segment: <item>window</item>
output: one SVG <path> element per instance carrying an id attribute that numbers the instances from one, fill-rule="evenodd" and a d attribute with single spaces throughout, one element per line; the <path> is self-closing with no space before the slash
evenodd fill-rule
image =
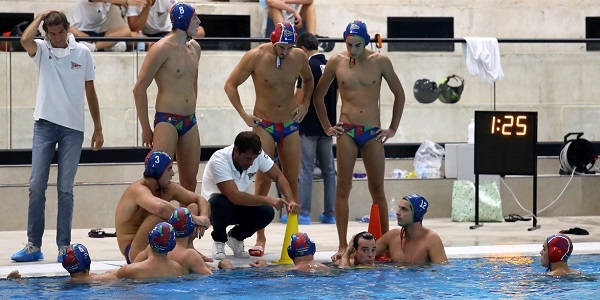
<path id="1" fill-rule="evenodd" d="M 250 15 L 207 15 L 197 14 L 201 21 L 201 24 L 205 30 L 205 37 L 250 37 Z M 202 50 L 250 50 L 250 42 L 232 42 L 210 41 L 201 42 Z"/>
<path id="2" fill-rule="evenodd" d="M 388 33 L 388 38 L 454 38 L 453 17 L 388 17 L 387 21 Z M 388 51 L 442 51 L 453 52 L 455 47 L 454 42 L 443 43 L 437 42 L 393 43 L 388 43 Z"/>

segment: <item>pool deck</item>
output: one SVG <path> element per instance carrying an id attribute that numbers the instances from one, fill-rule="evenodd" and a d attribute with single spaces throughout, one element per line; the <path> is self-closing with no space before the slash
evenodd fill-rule
<path id="1" fill-rule="evenodd" d="M 536 230 L 527 231 L 533 225 L 531 221 L 481 223 L 485 225 L 476 229 L 470 229 L 472 222 L 452 222 L 449 218 L 424 219 L 424 226 L 432 229 L 439 234 L 444 244 L 449 259 L 469 257 L 520 255 L 538 255 L 542 243 L 546 237 L 559 231 L 577 227 L 588 230 L 591 235 L 569 235 L 574 243 L 574 255 L 600 253 L 600 216 L 578 216 L 576 217 L 540 217 L 538 224 L 542 227 Z M 0 232 L 0 272 L 0 278 L 4 278 L 11 271 L 17 269 L 24 277 L 39 276 L 59 276 L 68 274 L 56 260 L 57 252 L 55 245 L 56 230 L 46 230 L 43 239 L 45 260 L 32 263 L 17 263 L 10 260 L 11 255 L 21 249 L 26 239 L 26 231 L 4 231 Z M 98 273 L 117 268 L 125 263 L 117 245 L 116 238 L 91 238 L 87 236 L 89 229 L 74 229 L 72 233 L 72 242 L 77 242 L 87 246 L 93 261 L 91 268 L 93 272 Z M 318 251 L 315 256 L 317 260 L 328 261 L 330 256 L 337 250 L 337 233 L 335 225 L 314 223 L 310 225 L 299 225 L 299 231 L 305 232 L 316 242 Z M 269 262 L 280 259 L 283 241 L 287 225 L 275 221 L 266 229 L 267 239 L 266 254 L 262 257 Z M 212 242 L 209 229 L 203 239 L 194 241 L 196 248 L 207 256 L 211 256 Z M 350 221 L 348 231 L 349 237 L 358 232 L 367 230 L 368 224 L 355 221 Z M 226 246 L 226 252 L 235 266 L 244 267 L 254 258 L 244 259 L 234 258 L 230 249 Z M 254 244 L 255 237 L 245 240 L 246 250 Z M 397 228 L 396 222 L 390 222 L 390 228 Z M 105 228 L 105 232 L 114 232 L 114 228 Z"/>

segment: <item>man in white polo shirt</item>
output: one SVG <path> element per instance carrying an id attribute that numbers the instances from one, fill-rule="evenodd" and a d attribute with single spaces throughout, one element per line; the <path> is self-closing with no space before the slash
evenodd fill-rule
<path id="1" fill-rule="evenodd" d="M 50 167 L 56 148 L 58 153 L 58 169 L 56 189 L 58 194 L 56 243 L 59 249 L 58 262 L 62 262 L 63 254 L 71 243 L 71 232 L 74 202 L 73 187 L 84 139 L 85 98 L 94 124 L 94 129 L 91 139 L 91 149 L 97 152 L 104 143 L 98 100 L 94 85 L 95 74 L 93 61 L 89 50 L 83 45 L 76 42 L 72 34 L 68 33 L 69 23 L 64 13 L 56 11 L 47 11 L 38 15 L 26 29 L 21 38 L 21 44 L 38 67 L 38 88 L 34 113 L 31 174 L 29 185 L 28 223 L 27 230 L 28 242 L 24 248 L 13 255 L 11 259 L 18 262 L 30 262 L 44 259 L 41 249 L 45 223 L 46 190 L 48 186 Z M 40 23 L 46 35 L 45 39 L 34 39 Z"/>
<path id="2" fill-rule="evenodd" d="M 212 237 L 214 241 L 213 248 L 213 258 L 220 260 L 227 258 L 224 249 L 225 242 L 233 251 L 235 257 L 249 257 L 248 253 L 244 251 L 243 241 L 259 230 L 266 227 L 274 218 L 274 208 L 280 210 L 284 205 L 289 212 L 298 213 L 300 208 L 297 201 L 293 196 L 289 183 L 269 156 L 262 151 L 261 141 L 257 134 L 250 131 L 245 131 L 238 134 L 233 145 L 224 148 L 214 153 L 209 160 L 205 168 L 202 181 L 201 195 L 209 201 L 211 210 L 211 222 L 213 226 Z M 256 195 L 246 192 L 259 170 L 266 174 L 279 186 L 285 199 Z M 236 225 L 229 232 L 225 232 L 228 225 Z"/>

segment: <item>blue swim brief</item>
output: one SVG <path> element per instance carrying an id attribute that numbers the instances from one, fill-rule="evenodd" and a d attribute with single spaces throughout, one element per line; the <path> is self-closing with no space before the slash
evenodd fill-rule
<path id="1" fill-rule="evenodd" d="M 182 136 L 195 126 L 197 122 L 195 114 L 187 115 L 189 116 L 184 116 L 168 113 L 156 112 L 154 120 L 154 127 L 161 122 L 166 122 L 172 124 L 178 132 L 178 136 Z"/>
<path id="2" fill-rule="evenodd" d="M 341 125 L 344 130 L 344 132 L 353 138 L 357 146 L 360 148 L 370 140 L 377 137 L 378 133 L 376 132 L 380 129 L 379 127 L 358 125 L 349 123 L 342 123 Z"/>

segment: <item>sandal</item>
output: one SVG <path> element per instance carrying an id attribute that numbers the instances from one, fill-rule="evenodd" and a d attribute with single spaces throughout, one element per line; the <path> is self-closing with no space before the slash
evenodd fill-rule
<path id="1" fill-rule="evenodd" d="M 249 248 L 248 252 L 250 256 L 261 257 L 264 255 L 264 249 L 263 247 L 259 245 L 252 246 L 254 247 Z"/>
<path id="2" fill-rule="evenodd" d="M 516 214 L 509 214 L 508 216 L 504 216 L 504 220 L 507 222 L 525 221 L 529 221 L 532 219 L 530 218 L 525 218 L 520 215 Z"/>
<path id="3" fill-rule="evenodd" d="M 88 233 L 88 236 L 92 238 L 96 238 L 113 237 L 117 237 L 116 232 L 114 233 L 107 233 L 101 228 L 93 228 L 95 229 L 91 229 Z"/>

